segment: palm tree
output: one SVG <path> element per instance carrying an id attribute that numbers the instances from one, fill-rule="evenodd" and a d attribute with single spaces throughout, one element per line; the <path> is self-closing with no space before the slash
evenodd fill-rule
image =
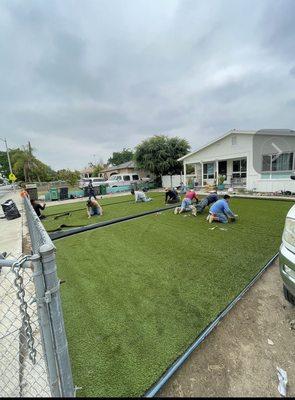
<path id="1" fill-rule="evenodd" d="M 32 174 L 36 173 L 38 181 L 40 182 L 40 178 L 38 172 L 38 166 L 35 161 L 35 157 L 32 155 L 33 150 L 29 141 L 27 147 L 23 146 L 24 159 L 23 168 L 25 182 L 28 182 L 32 180 Z"/>

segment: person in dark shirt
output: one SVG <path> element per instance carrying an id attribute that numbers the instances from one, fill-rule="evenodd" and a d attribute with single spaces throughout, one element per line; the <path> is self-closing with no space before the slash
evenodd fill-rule
<path id="1" fill-rule="evenodd" d="M 90 201 L 92 196 L 93 197 L 97 200 L 92 182 L 90 181 L 88 185 L 88 189 L 89 199 Z"/>
<path id="2" fill-rule="evenodd" d="M 214 192 L 210 192 L 210 194 L 199 202 L 196 206 L 197 210 L 197 213 L 201 213 L 204 211 L 206 207 L 214 203 L 218 200 L 218 196 L 216 191 L 212 191 Z"/>
<path id="3" fill-rule="evenodd" d="M 36 202 L 35 200 L 31 200 L 31 204 L 34 209 L 36 213 L 39 218 L 40 219 L 44 219 L 47 217 L 41 214 L 41 210 L 44 210 L 46 205 L 46 202 L 45 204 L 44 202 L 42 206 L 41 204 Z"/>
<path id="4" fill-rule="evenodd" d="M 180 200 L 177 190 L 173 188 L 168 188 L 167 190 L 166 188 L 165 199 L 165 203 L 168 204 L 180 202 Z"/>

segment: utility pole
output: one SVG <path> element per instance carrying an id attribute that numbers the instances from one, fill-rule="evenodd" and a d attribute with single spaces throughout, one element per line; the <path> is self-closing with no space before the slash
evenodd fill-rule
<path id="1" fill-rule="evenodd" d="M 2 139 L 1 137 L 0 140 L 2 140 L 5 144 L 7 155 L 8 160 L 9 168 L 11 174 L 13 173 L 10 159 L 9 150 L 7 144 L 6 138 Z"/>

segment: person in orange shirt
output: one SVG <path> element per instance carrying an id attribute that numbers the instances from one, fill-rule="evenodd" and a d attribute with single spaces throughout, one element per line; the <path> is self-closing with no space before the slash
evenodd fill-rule
<path id="1" fill-rule="evenodd" d="M 27 197 L 29 198 L 29 196 L 28 192 L 24 189 L 23 189 L 20 194 L 22 198 Z"/>

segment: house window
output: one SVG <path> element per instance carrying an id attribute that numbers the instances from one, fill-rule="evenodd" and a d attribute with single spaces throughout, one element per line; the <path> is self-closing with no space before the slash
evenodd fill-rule
<path id="1" fill-rule="evenodd" d="M 291 171 L 293 168 L 293 153 L 284 153 L 280 154 L 264 155 L 262 157 L 262 171 L 265 172 L 272 172 L 287 171 Z"/>
<path id="2" fill-rule="evenodd" d="M 123 178 L 124 181 L 130 181 L 130 176 L 128 175 L 124 175 Z"/>
<path id="3" fill-rule="evenodd" d="M 139 176 L 137 175 L 132 175 L 132 179 L 135 180 L 139 180 Z"/>
<path id="4" fill-rule="evenodd" d="M 233 160 L 233 175 L 232 173 L 233 178 L 245 178 L 247 175 L 246 170 L 247 172 L 247 160 L 245 159 L 241 159 L 239 160 Z"/>
<path id="5" fill-rule="evenodd" d="M 203 166 L 203 179 L 207 180 L 208 179 L 214 179 L 214 163 L 204 163 Z"/>
<path id="6" fill-rule="evenodd" d="M 233 135 L 232 138 L 232 145 L 236 145 L 237 143 L 237 136 Z"/>

